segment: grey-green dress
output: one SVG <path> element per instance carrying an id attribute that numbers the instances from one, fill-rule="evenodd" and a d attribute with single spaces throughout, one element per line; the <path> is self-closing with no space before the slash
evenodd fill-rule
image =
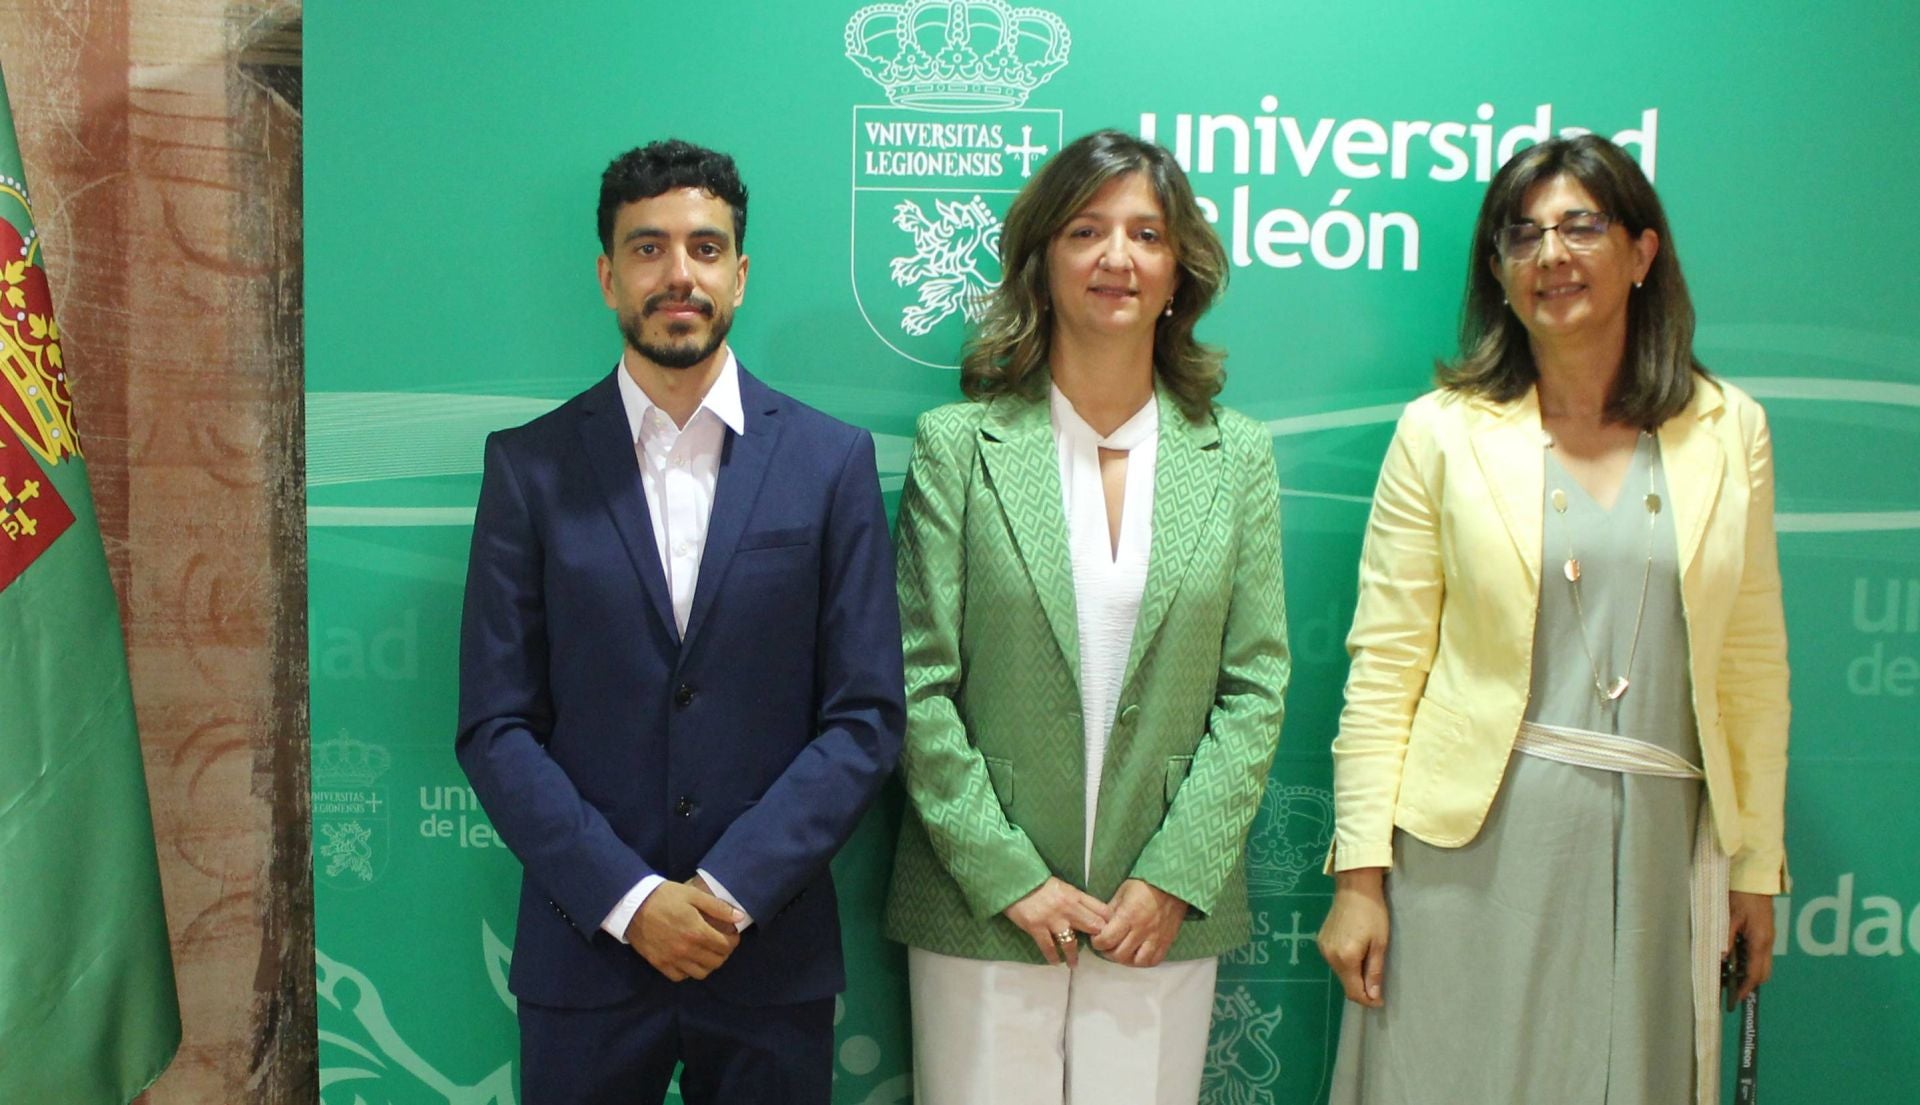
<path id="1" fill-rule="evenodd" d="M 1459 849 L 1437 848 L 1397 831 L 1386 890 L 1391 922 L 1382 1010 L 1346 1004 L 1330 1105 L 1684 1105 L 1692 1100 L 1694 1058 L 1690 975 L 1689 862 L 1702 793 L 1699 781 L 1626 775 L 1560 764 L 1515 752 L 1479 836 Z M 1607 682 L 1626 669 L 1648 553 L 1647 486 L 1667 501 L 1654 438 L 1643 435 L 1612 511 L 1603 510 L 1549 455 L 1546 464 L 1543 567 L 1527 720 L 1638 737 L 1699 763 L 1672 515 L 1665 508 L 1652 519 L 1652 561 L 1630 691 L 1614 705 L 1594 691 L 1594 665 Z M 1570 585 L 1562 573 L 1570 537 L 1582 566 L 1581 599 L 1593 660 L 1584 647 Z M 1556 488 L 1564 494 L 1565 512 L 1555 510 Z"/>

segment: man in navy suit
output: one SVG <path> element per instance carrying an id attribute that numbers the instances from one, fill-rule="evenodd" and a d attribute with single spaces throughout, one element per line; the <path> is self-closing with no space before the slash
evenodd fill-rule
<path id="1" fill-rule="evenodd" d="M 739 366 L 725 339 L 746 287 L 746 192 L 729 157 L 675 140 L 627 152 L 605 171 L 599 205 L 599 285 L 626 341 L 612 374 L 542 418 L 489 436 L 470 559 L 462 633 L 458 756 L 491 820 L 525 869 L 510 985 L 518 1000 L 526 1105 L 660 1102 L 677 1063 L 688 1103 L 827 1103 L 830 1094 L 834 995 L 845 987 L 836 903 L 828 866 L 896 763 L 904 724 L 902 661 L 892 562 L 871 437 L 768 388 Z"/>

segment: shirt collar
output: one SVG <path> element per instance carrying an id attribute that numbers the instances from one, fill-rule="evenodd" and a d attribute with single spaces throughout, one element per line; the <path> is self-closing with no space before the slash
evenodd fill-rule
<path id="1" fill-rule="evenodd" d="M 745 432 L 744 408 L 740 389 L 738 365 L 733 351 L 729 347 L 720 371 L 695 412 L 694 417 L 702 410 L 709 411 L 737 435 Z M 632 437 L 637 443 L 646 413 L 657 406 L 634 381 L 622 362 L 616 362 L 615 373 L 620 395 L 628 420 Z"/>

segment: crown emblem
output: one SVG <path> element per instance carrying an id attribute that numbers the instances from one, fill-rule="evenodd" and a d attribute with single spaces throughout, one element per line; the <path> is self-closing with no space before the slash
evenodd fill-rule
<path id="1" fill-rule="evenodd" d="M 1250 891 L 1257 894 L 1286 894 L 1294 892 L 1304 874 L 1318 869 L 1333 839 L 1334 806 L 1331 791 L 1306 785 L 1269 786 L 1258 815 L 1263 824 L 1250 835 L 1247 847 L 1247 877 Z"/>
<path id="2" fill-rule="evenodd" d="M 391 765 L 391 756 L 385 748 L 355 739 L 343 730 L 338 737 L 312 746 L 312 772 L 317 785 L 327 788 L 361 788 L 370 786 L 388 771 Z"/>
<path id="3" fill-rule="evenodd" d="M 0 420 L 12 428 L 18 438 L 51 465 L 82 453 L 75 429 L 60 336 L 45 271 L 38 264 L 39 242 L 30 225 L 24 236 L 9 220 L 0 217 Z M 0 174 L 0 195 L 28 208 L 23 182 Z"/>
<path id="4" fill-rule="evenodd" d="M 1035 8 L 1014 8 L 1004 0 L 905 0 L 868 5 L 853 14 L 845 29 L 846 55 L 885 90 L 891 104 L 924 109 L 980 111 L 1022 106 L 1030 93 L 1066 65 L 1071 40 L 1064 22 L 1054 13 Z"/>

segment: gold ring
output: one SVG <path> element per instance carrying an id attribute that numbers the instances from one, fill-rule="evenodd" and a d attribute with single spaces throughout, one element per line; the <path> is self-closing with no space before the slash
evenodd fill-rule
<path id="1" fill-rule="evenodd" d="M 1063 945 L 1071 944 L 1077 942 L 1077 934 L 1071 929 L 1065 929 L 1054 933 L 1053 932 L 1052 937 L 1056 944 Z"/>

